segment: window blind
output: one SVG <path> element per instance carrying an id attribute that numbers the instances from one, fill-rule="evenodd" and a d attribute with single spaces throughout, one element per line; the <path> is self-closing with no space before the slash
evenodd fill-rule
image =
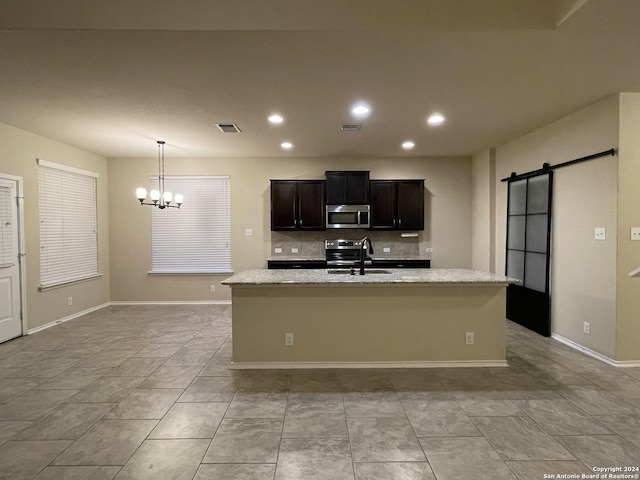
<path id="1" fill-rule="evenodd" d="M 0 185 L 0 268 L 12 267 L 16 262 L 16 247 L 14 239 L 14 232 L 17 227 L 14 223 L 12 212 L 12 202 L 15 202 L 15 198 L 12 194 L 12 189 L 8 186 Z"/>
<path id="2" fill-rule="evenodd" d="M 230 180 L 229 176 L 202 177 L 172 176 L 165 178 L 165 191 L 184 194 L 184 203 L 180 209 L 170 208 L 165 209 L 151 208 L 152 243 L 151 248 L 151 273 L 231 273 L 231 231 Z M 158 189 L 158 178 L 151 178 L 151 189 Z"/>
<path id="3" fill-rule="evenodd" d="M 39 162 L 40 255 L 41 289 L 52 287 L 88 279 L 98 276 L 97 213 L 97 174 L 40 160 Z"/>

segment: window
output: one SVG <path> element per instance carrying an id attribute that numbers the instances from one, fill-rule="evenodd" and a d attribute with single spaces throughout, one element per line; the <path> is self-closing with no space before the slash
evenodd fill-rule
<path id="1" fill-rule="evenodd" d="M 45 161 L 39 159 L 40 258 L 40 290 L 98 277 L 97 210 L 97 180 L 98 174 Z"/>
<path id="2" fill-rule="evenodd" d="M 180 209 L 172 208 L 163 209 L 151 208 L 151 273 L 231 273 L 230 180 L 229 176 L 199 177 L 174 176 L 165 178 L 165 191 L 184 194 L 184 203 Z M 158 189 L 158 178 L 151 178 L 151 189 Z"/>
<path id="3" fill-rule="evenodd" d="M 14 222 L 13 213 L 13 208 L 16 200 L 15 193 L 12 189 L 10 184 L 0 179 L 0 268 L 7 268 L 13 266 L 16 262 L 16 245 L 15 232 L 17 232 L 17 227 Z"/>

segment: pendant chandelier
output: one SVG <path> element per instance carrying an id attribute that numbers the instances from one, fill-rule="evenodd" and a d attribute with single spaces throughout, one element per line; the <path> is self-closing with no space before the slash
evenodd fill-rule
<path id="1" fill-rule="evenodd" d="M 180 208 L 183 202 L 183 194 L 175 194 L 175 199 L 171 192 L 165 191 L 164 158 L 164 141 L 157 141 L 158 147 L 158 190 L 151 190 L 149 193 L 150 203 L 145 203 L 147 192 L 145 188 L 141 187 L 136 189 L 136 195 L 141 205 L 145 205 L 154 206 L 162 209 L 170 207 L 173 208 Z M 174 201 L 175 205 L 171 203 Z"/>

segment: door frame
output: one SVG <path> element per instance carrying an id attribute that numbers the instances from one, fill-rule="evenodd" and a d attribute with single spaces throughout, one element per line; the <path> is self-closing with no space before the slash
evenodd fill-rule
<path id="1" fill-rule="evenodd" d="M 0 173 L 0 179 L 15 183 L 16 187 L 17 202 L 18 236 L 18 251 L 19 273 L 19 284 L 21 327 L 21 336 L 26 335 L 28 331 L 27 324 L 26 279 L 26 263 L 25 259 L 26 253 L 25 245 L 24 222 L 24 193 L 23 188 L 24 182 L 23 177 Z"/>

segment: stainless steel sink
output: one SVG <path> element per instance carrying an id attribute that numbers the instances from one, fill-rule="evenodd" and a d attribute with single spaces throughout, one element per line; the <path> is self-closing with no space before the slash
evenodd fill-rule
<path id="1" fill-rule="evenodd" d="M 393 272 L 389 270 L 365 268 L 365 275 L 376 274 L 390 274 Z M 328 269 L 327 272 L 329 274 L 334 274 L 351 275 L 351 269 Z M 354 274 L 359 276 L 359 268 L 354 268 Z"/>

